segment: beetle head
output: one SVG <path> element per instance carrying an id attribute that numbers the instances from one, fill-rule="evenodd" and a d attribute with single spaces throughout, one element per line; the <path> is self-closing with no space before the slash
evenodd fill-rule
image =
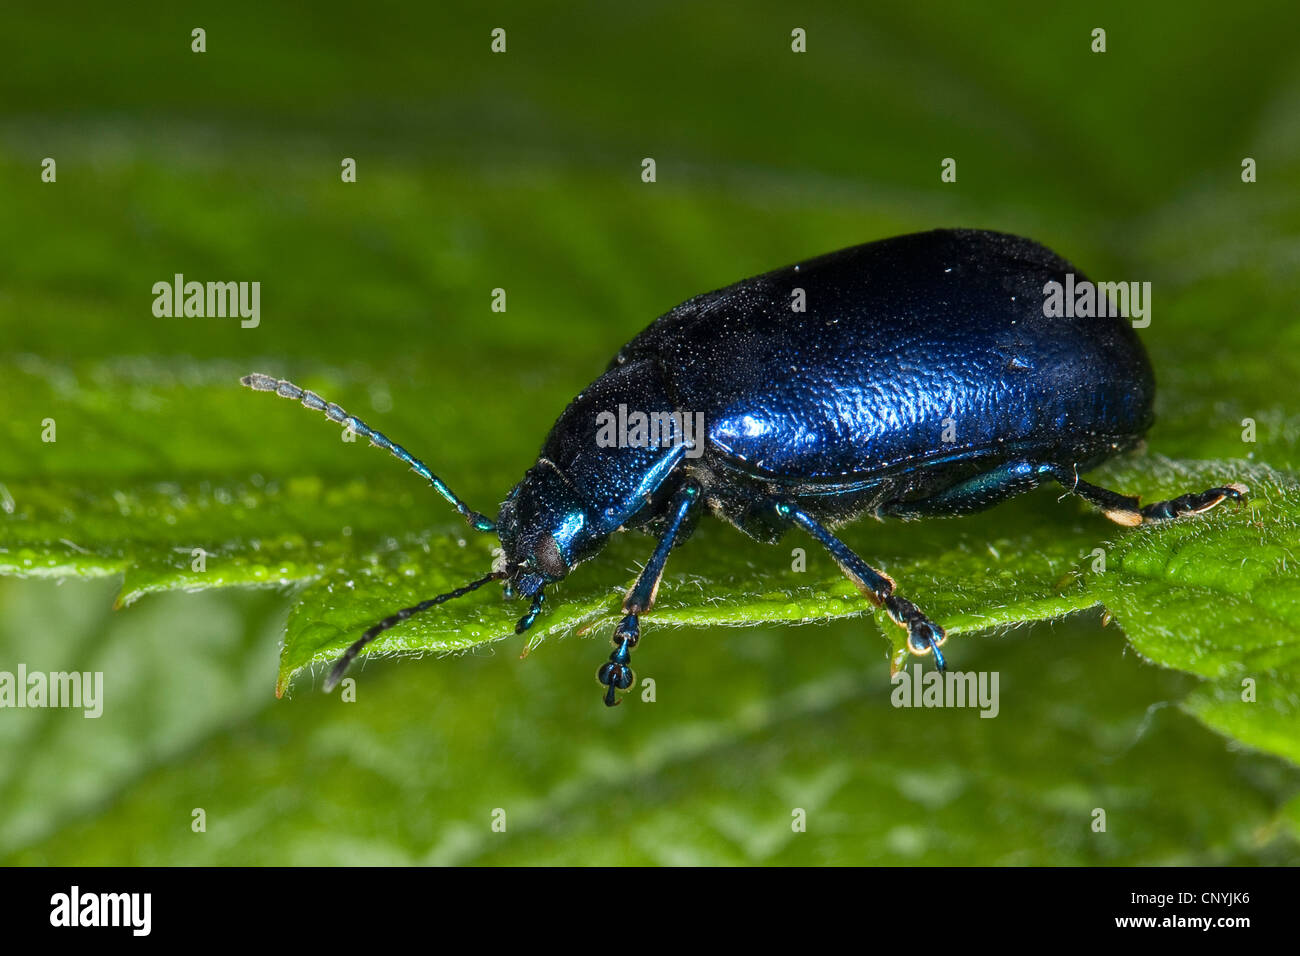
<path id="1" fill-rule="evenodd" d="M 504 555 L 496 570 L 505 572 L 511 590 L 524 595 L 534 594 L 547 584 L 564 578 L 573 567 L 598 551 L 607 536 L 593 521 L 572 487 L 550 461 L 543 459 L 527 472 L 502 504 L 496 524 Z"/>

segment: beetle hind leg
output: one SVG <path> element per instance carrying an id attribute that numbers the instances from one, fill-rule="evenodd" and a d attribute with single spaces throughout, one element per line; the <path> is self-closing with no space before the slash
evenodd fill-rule
<path id="1" fill-rule="evenodd" d="M 805 529 L 826 548 L 843 572 L 873 604 L 884 609 L 894 623 L 906 629 L 908 650 L 915 655 L 933 654 L 937 668 L 942 672 L 947 666 L 940 648 L 946 641 L 946 632 L 931 620 L 913 603 L 894 594 L 895 582 L 886 575 L 874 569 L 810 515 L 786 502 L 779 502 L 776 507 L 779 515 Z"/>
<path id="2" fill-rule="evenodd" d="M 1248 492 L 1247 486 L 1236 483 L 1192 493 L 1142 506 L 1137 497 L 1125 495 L 1081 480 L 1073 469 L 1056 466 L 1052 469 L 1052 476 L 1070 492 L 1097 506 L 1107 518 L 1121 525 L 1134 526 L 1207 512 L 1225 500 L 1242 501 Z"/>
<path id="3" fill-rule="evenodd" d="M 1024 460 L 1019 460 L 1006 463 L 953 485 L 925 498 L 887 501 L 877 508 L 877 516 L 907 519 L 968 514 L 984 510 L 1009 498 L 1034 489 L 1042 482 L 1051 467 Z"/>

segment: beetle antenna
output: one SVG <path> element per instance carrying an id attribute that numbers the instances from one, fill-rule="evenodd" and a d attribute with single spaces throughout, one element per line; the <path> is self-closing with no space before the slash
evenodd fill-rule
<path id="1" fill-rule="evenodd" d="M 481 532 L 493 532 L 496 527 L 492 520 L 468 507 L 453 491 L 420 460 L 381 433 L 372 429 L 361 420 L 349 414 L 338 405 L 326 401 L 316 393 L 301 388 L 289 381 L 258 373 L 253 373 L 241 378 L 241 384 L 256 390 L 273 392 L 281 397 L 300 401 L 303 406 L 323 412 L 328 418 L 369 439 L 372 445 L 386 450 L 407 464 L 418 474 L 429 482 L 435 490 L 451 503 L 472 528 Z"/>
<path id="2" fill-rule="evenodd" d="M 403 609 L 371 626 L 363 635 L 348 648 L 332 667 L 324 683 L 323 690 L 327 693 L 331 692 L 342 678 L 351 663 L 365 646 L 381 633 L 399 624 L 415 615 L 447 601 L 461 597 L 474 591 L 492 581 L 501 579 L 507 576 L 505 572 L 494 571 L 482 578 L 448 592 Z"/>

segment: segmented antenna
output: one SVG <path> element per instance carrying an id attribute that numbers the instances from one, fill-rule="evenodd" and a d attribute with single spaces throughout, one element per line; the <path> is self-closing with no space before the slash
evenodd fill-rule
<path id="1" fill-rule="evenodd" d="M 482 578 L 446 593 L 401 610 L 370 627 L 364 634 L 347 649 L 330 670 L 323 687 L 325 693 L 331 692 L 343 677 L 348 667 L 362 649 L 382 632 L 395 626 L 415 615 L 447 601 L 463 596 L 492 581 L 506 577 L 506 573 L 494 571 Z"/>
<path id="2" fill-rule="evenodd" d="M 300 401 L 302 405 L 310 409 L 321 411 L 330 419 L 369 439 L 372 445 L 386 450 L 407 464 L 449 502 L 476 531 L 495 532 L 495 522 L 468 507 L 451 489 L 422 462 L 405 449 L 335 404 L 327 402 L 316 393 L 303 389 L 288 381 L 259 373 L 253 373 L 240 379 L 242 384 L 255 390 L 272 392 L 284 398 Z"/>

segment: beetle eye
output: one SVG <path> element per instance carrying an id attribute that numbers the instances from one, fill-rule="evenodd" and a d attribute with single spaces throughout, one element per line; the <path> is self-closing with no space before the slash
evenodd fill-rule
<path id="1" fill-rule="evenodd" d="M 539 538 L 534 554 L 535 558 L 540 569 L 549 577 L 557 579 L 565 577 L 569 570 L 561 554 L 556 539 L 549 533 Z"/>

